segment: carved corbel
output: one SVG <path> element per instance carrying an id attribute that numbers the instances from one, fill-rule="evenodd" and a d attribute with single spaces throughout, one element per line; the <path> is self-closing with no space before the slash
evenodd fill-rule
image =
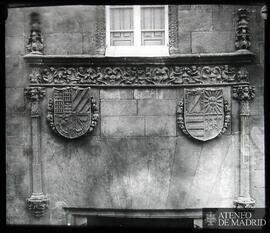
<path id="1" fill-rule="evenodd" d="M 251 208 L 255 206 L 255 201 L 250 195 L 250 160 L 249 145 L 249 141 L 250 131 L 249 127 L 250 105 L 249 107 L 250 102 L 255 96 L 255 90 L 254 86 L 245 85 L 241 85 L 233 88 L 233 97 L 240 102 L 240 160 L 240 189 L 238 198 L 234 202 L 235 208 Z"/>
<path id="2" fill-rule="evenodd" d="M 27 43 L 26 48 L 27 52 L 31 54 L 43 54 L 44 45 L 40 27 L 40 19 L 38 14 L 36 13 L 32 13 L 30 16 L 30 24 L 31 28 L 30 32 L 30 36 Z"/>
<path id="3" fill-rule="evenodd" d="M 236 37 L 235 46 L 236 50 L 247 49 L 247 50 L 249 49 L 251 45 L 250 38 L 250 34 L 248 25 L 249 23 L 249 13 L 247 9 L 241 9 L 243 8 L 239 9 L 238 8 L 237 15 L 238 15 L 236 33 Z"/>
<path id="4" fill-rule="evenodd" d="M 32 192 L 30 197 L 26 201 L 27 208 L 30 210 L 35 217 L 40 217 L 45 214 L 45 210 L 49 207 L 48 206 L 49 201 L 47 197 L 43 192 L 43 187 L 42 170 L 41 172 L 42 167 L 41 154 L 40 131 L 40 113 L 39 104 L 45 95 L 45 88 L 39 87 L 26 87 L 25 90 L 25 96 L 29 99 L 31 106 L 30 117 L 31 115 L 31 138 L 32 156 L 31 160 L 32 170 Z"/>

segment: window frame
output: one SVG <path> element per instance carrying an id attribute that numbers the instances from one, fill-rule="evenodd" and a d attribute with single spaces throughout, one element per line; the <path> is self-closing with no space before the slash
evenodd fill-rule
<path id="1" fill-rule="evenodd" d="M 106 6 L 105 10 L 106 12 L 106 47 L 105 56 L 142 56 L 146 57 L 151 56 L 149 57 L 156 56 L 169 56 L 169 24 L 168 5 L 128 5 L 124 6 Z M 141 6 L 146 7 L 164 7 L 165 33 L 165 45 L 142 45 L 141 36 Z M 116 7 L 127 8 L 133 7 L 133 24 L 134 46 L 110 46 L 110 8 L 118 8 Z"/>

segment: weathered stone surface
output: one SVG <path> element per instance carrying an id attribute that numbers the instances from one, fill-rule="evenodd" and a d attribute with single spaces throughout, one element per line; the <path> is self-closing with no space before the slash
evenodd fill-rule
<path id="1" fill-rule="evenodd" d="M 45 46 L 44 50 L 46 54 L 68 55 L 73 54 L 82 54 L 82 34 L 80 33 L 60 33 L 56 32 L 58 33 L 53 33 L 44 35 L 44 42 Z"/>
<path id="2" fill-rule="evenodd" d="M 6 66 L 5 70 L 6 76 L 6 87 L 24 87 L 26 86 L 28 82 L 28 78 L 27 75 L 22 72 L 24 70 L 23 67 L 23 58 L 19 56 L 10 56 L 6 57 Z"/>
<path id="3" fill-rule="evenodd" d="M 21 36 L 6 36 L 5 39 L 5 51 L 6 57 L 12 57 L 25 54 L 24 53 L 24 37 L 20 35 Z"/>
<path id="4" fill-rule="evenodd" d="M 100 89 L 100 98 L 103 99 L 133 99 L 133 89 Z"/>
<path id="5" fill-rule="evenodd" d="M 213 32 L 192 32 L 192 53 L 202 53 L 223 52 L 231 52 L 235 50 L 234 46 L 234 42 L 235 32 L 233 31 L 227 31 L 217 32 L 211 31 Z"/>
<path id="6" fill-rule="evenodd" d="M 82 42 L 83 46 L 82 51 L 83 54 L 94 55 L 95 53 L 95 34 L 91 33 L 83 33 L 82 36 Z"/>
<path id="7" fill-rule="evenodd" d="M 23 9 L 19 8 L 8 8 L 8 16 L 6 20 L 5 28 L 5 32 L 6 36 L 23 36 L 24 32 L 24 16 Z"/>
<path id="8" fill-rule="evenodd" d="M 145 117 L 145 125 L 146 135 L 149 136 L 176 136 L 176 120 L 174 116 L 149 116 Z"/>
<path id="9" fill-rule="evenodd" d="M 258 169 L 260 170 L 254 170 L 252 178 L 252 182 L 255 188 L 261 188 L 265 187 L 265 178 L 264 180 L 265 176 L 264 171 L 263 169 Z"/>
<path id="10" fill-rule="evenodd" d="M 231 30 L 235 27 L 234 23 L 235 19 L 234 15 L 232 11 L 224 10 L 216 10 L 218 11 L 213 11 L 213 16 L 212 23 L 214 32 L 215 31 L 226 31 Z"/>
<path id="11" fill-rule="evenodd" d="M 138 115 L 154 115 L 152 116 L 159 115 L 174 115 L 175 117 L 176 109 L 176 101 L 174 100 L 138 100 Z"/>
<path id="12" fill-rule="evenodd" d="M 137 113 L 137 101 L 135 100 L 101 100 L 101 115 L 104 116 L 109 116 L 114 115 L 123 116 L 136 115 Z"/>
<path id="13" fill-rule="evenodd" d="M 179 26 L 180 30 L 179 28 L 179 35 L 178 33 L 179 39 L 179 46 L 178 44 L 179 49 L 179 53 L 191 53 L 191 32 L 181 32 L 181 23 Z"/>
<path id="14" fill-rule="evenodd" d="M 182 89 L 165 88 L 149 89 L 143 88 L 139 88 L 141 89 L 134 89 L 134 99 L 163 99 L 174 100 L 182 97 Z"/>
<path id="15" fill-rule="evenodd" d="M 144 118 L 139 116 L 114 116 L 112 117 L 104 117 L 101 121 L 101 135 L 104 136 L 118 137 L 135 136 L 143 136 L 144 134 Z"/>
<path id="16" fill-rule="evenodd" d="M 181 32 L 185 32 L 192 31 L 190 32 L 201 31 L 209 31 L 212 25 L 212 12 L 207 10 L 195 10 L 191 11 L 187 10 L 182 10 L 179 14 L 179 31 Z M 203 19 L 205 20 L 200 20 Z"/>
<path id="17" fill-rule="evenodd" d="M 25 109 L 24 96 L 24 92 L 23 88 L 6 88 L 6 114 L 9 114 L 24 113 Z"/>

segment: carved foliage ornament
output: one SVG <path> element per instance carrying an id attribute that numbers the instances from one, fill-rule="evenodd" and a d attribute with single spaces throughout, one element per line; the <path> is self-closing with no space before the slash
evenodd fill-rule
<path id="1" fill-rule="evenodd" d="M 202 141 L 206 141 L 214 138 L 219 135 L 222 135 L 226 130 L 230 122 L 230 110 L 229 105 L 227 100 L 224 100 L 222 88 L 204 88 L 199 88 L 195 89 L 184 89 L 184 97 L 182 102 L 181 100 L 177 107 L 177 123 L 179 127 L 183 132 L 183 133 L 196 139 Z"/>
<path id="2" fill-rule="evenodd" d="M 247 9 L 238 9 L 237 16 L 238 14 L 236 33 L 236 37 L 235 46 L 237 50 L 244 49 L 249 49 L 251 45 L 250 38 L 250 34 L 248 25 L 249 23 L 249 13 Z"/>
<path id="3" fill-rule="evenodd" d="M 34 116 L 39 116 L 39 101 L 44 97 L 46 93 L 45 88 L 41 87 L 28 87 L 24 89 L 24 93 L 26 97 L 30 100 L 31 104 L 31 115 Z"/>
<path id="4" fill-rule="evenodd" d="M 239 86 L 233 87 L 233 97 L 238 100 L 240 101 L 244 101 L 246 100 L 250 101 L 250 100 L 254 99 L 255 95 L 255 87 L 253 86 L 245 85 L 241 85 Z"/>
<path id="5" fill-rule="evenodd" d="M 63 88 L 54 88 L 53 98 L 49 98 L 47 119 L 49 124 L 53 131 L 62 136 L 69 139 L 73 139 L 89 133 L 94 129 L 97 123 L 99 116 L 97 106 L 95 101 L 93 97 L 90 97 L 90 88 L 68 87 Z"/>
<path id="6" fill-rule="evenodd" d="M 26 204 L 28 209 L 32 212 L 34 216 L 38 218 L 44 215 L 46 211 L 48 208 L 49 200 L 46 195 L 40 194 L 36 194 L 38 195 L 33 195 L 29 198 L 27 199 Z"/>
<path id="7" fill-rule="evenodd" d="M 194 66 L 125 66 L 115 67 L 111 66 L 97 67 L 56 67 L 34 68 L 30 76 L 30 82 L 34 84 L 82 84 L 105 85 L 113 86 L 124 85 L 170 85 L 193 84 L 209 84 L 220 83 L 243 82 L 248 82 L 248 73 L 245 68 L 237 68 L 226 65 L 214 66 Z"/>

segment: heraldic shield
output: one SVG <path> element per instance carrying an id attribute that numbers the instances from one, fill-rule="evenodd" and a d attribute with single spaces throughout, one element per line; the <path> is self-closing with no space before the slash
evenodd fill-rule
<path id="1" fill-rule="evenodd" d="M 91 125 L 91 105 L 90 88 L 68 87 L 64 88 L 54 88 L 53 101 L 53 115 L 55 130 L 61 135 L 67 138 L 71 139 L 79 137 L 85 134 L 89 129 Z"/>
<path id="2" fill-rule="evenodd" d="M 206 141 L 214 138 L 220 134 L 223 128 L 224 124 L 224 108 L 223 93 L 223 89 L 185 89 L 184 94 L 184 117 L 185 127 L 190 136 L 197 139 L 202 141 Z"/>

